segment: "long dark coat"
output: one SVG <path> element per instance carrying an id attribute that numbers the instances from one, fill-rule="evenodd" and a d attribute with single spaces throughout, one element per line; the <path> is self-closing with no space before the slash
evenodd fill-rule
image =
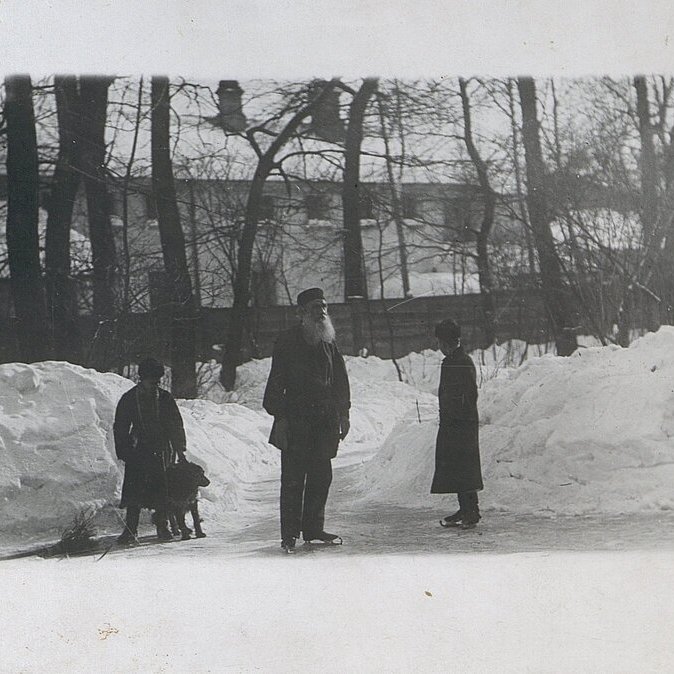
<path id="1" fill-rule="evenodd" d="M 344 360 L 335 343 L 322 342 L 311 346 L 304 338 L 300 325 L 281 333 L 275 344 L 272 357 L 272 364 L 263 399 L 263 408 L 275 418 L 269 442 L 283 451 L 318 453 L 333 459 L 337 453 L 340 432 L 339 417 L 348 414 L 350 407 L 350 388 Z M 286 420 L 289 426 L 287 444 L 279 441 L 278 426 L 280 417 Z"/>
<path id="2" fill-rule="evenodd" d="M 456 493 L 474 491 L 483 489 L 478 436 L 479 421 L 477 407 L 477 397 L 476 372 L 472 359 L 459 347 L 443 360 L 438 394 L 440 415 L 440 423 L 436 442 L 435 471 L 430 493 Z"/>
<path id="3" fill-rule="evenodd" d="M 117 457 L 125 462 L 125 470 L 120 507 L 137 506 L 142 508 L 165 509 L 167 505 L 167 492 L 166 469 L 176 461 L 177 452 L 185 452 L 186 441 L 182 418 L 174 398 L 168 391 L 159 388 L 156 394 L 147 394 L 139 384 L 124 394 L 119 401 L 116 411 L 113 429 Z"/>

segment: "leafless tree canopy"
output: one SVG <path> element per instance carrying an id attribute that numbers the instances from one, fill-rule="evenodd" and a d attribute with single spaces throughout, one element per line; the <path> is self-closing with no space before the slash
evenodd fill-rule
<path id="1" fill-rule="evenodd" d="M 480 78 L 271 81 L 267 80 L 206 82 L 132 77 L 58 75 L 39 82 L 21 74 L 4 79 L 0 147 L 5 157 L 5 198 L 0 204 L 7 225 L 0 258 L 3 359 L 34 360 L 51 357 L 119 371 L 149 351 L 159 350 L 173 368 L 177 393 L 195 395 L 195 361 L 219 357 L 223 386 L 234 387 L 238 363 L 267 353 L 268 334 L 285 325 L 281 307 L 291 305 L 303 284 L 322 284 L 334 302 L 352 302 L 340 331 L 356 351 L 365 346 L 393 356 L 402 346 L 403 323 L 428 295 L 447 295 L 472 327 L 476 347 L 513 337 L 554 341 L 560 355 L 574 351 L 579 333 L 626 345 L 634 333 L 672 322 L 673 291 L 674 79 L 639 74 L 623 78 Z M 512 317 L 515 306 L 538 306 L 535 328 L 529 311 L 518 328 Z"/>

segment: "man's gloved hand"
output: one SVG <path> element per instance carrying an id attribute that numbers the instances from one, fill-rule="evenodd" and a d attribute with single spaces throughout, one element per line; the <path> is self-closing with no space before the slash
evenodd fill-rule
<path id="1" fill-rule="evenodd" d="M 339 423 L 340 427 L 340 434 L 339 436 L 341 440 L 345 439 L 349 432 L 350 428 L 350 422 L 348 414 L 340 415 L 340 419 Z"/>

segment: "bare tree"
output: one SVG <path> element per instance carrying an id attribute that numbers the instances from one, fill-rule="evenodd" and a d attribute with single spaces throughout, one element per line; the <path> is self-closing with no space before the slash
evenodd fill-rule
<path id="1" fill-rule="evenodd" d="M 197 396 L 195 361 L 195 307 L 185 248 L 185 240 L 178 208 L 170 152 L 170 110 L 168 77 L 155 77 L 151 80 L 152 124 L 151 144 L 152 148 L 152 184 L 157 210 L 160 237 L 171 306 L 171 385 L 173 394 L 181 398 L 193 398 Z"/>
<path id="2" fill-rule="evenodd" d="M 350 108 L 346 134 L 344 168 L 342 194 L 343 216 L 345 234 L 344 243 L 345 297 L 347 301 L 353 298 L 367 298 L 367 290 L 363 266 L 362 245 L 360 226 L 360 159 L 365 111 L 369 101 L 376 90 L 378 83 L 377 78 L 366 78 L 353 98 Z"/>
<path id="3" fill-rule="evenodd" d="M 16 320 L 19 349 L 23 361 L 32 362 L 47 359 L 51 354 L 44 290 L 42 284 L 39 251 L 38 217 L 39 209 L 38 156 L 31 79 L 29 75 L 15 75 L 5 78 L 6 99 L 5 104 L 5 116 L 7 131 L 7 159 L 8 201 L 6 234 L 11 288 Z"/>
<path id="4" fill-rule="evenodd" d="M 535 81 L 530 77 L 519 77 L 517 81 L 522 112 L 522 131 L 526 162 L 527 190 L 527 200 L 529 215 L 539 262 L 542 287 L 546 308 L 553 325 L 556 345 L 558 355 L 567 356 L 577 349 L 577 344 L 572 317 L 571 304 L 563 280 L 560 262 L 555 249 L 554 241 L 550 227 L 551 212 L 547 196 L 546 169 L 543 159 L 540 141 Z"/>
<path id="5" fill-rule="evenodd" d="M 641 145 L 640 163 L 641 175 L 641 217 L 646 248 L 650 245 L 651 238 L 654 236 L 657 222 L 657 208 L 658 204 L 657 183 L 657 168 L 655 150 L 653 139 L 654 128 L 651 119 L 650 108 L 646 78 L 638 75 L 634 80 L 637 102 L 637 112 Z"/>
<path id="6" fill-rule="evenodd" d="M 54 83 L 59 135 L 58 155 L 52 178 L 46 233 L 45 270 L 48 313 L 51 320 L 56 358 L 76 362 L 79 358 L 81 349 L 76 296 L 71 277 L 71 249 L 70 234 L 74 204 L 80 180 L 78 171 L 79 121 L 81 114 L 78 84 L 76 76 L 55 76 Z"/>
<path id="7" fill-rule="evenodd" d="M 399 179 L 397 179 L 383 102 L 385 97 L 380 94 L 377 99 L 381 133 L 384 147 L 386 170 L 391 203 L 391 214 L 395 224 L 398 243 L 400 263 L 400 272 L 404 297 L 411 297 L 408 261 L 408 254 L 406 241 L 404 220 L 402 212 L 402 192 Z M 394 83 L 395 111 L 395 116 L 400 133 L 401 144 L 404 148 L 404 133 L 402 129 L 402 113 L 400 101 L 400 91 L 397 79 Z M 378 258 L 381 275 L 381 249 Z M 381 288 L 381 295 L 383 300 L 384 294 L 382 283 Z M 401 157 L 401 171 L 403 158 Z"/>
<path id="8" fill-rule="evenodd" d="M 92 349 L 92 364 L 99 369 L 107 369 L 114 360 L 113 346 L 115 331 L 114 321 L 116 312 L 116 280 L 117 262 L 114 238 L 110 218 L 105 166 L 106 158 L 105 138 L 107 115 L 108 89 L 114 78 L 105 76 L 87 76 L 80 76 L 81 116 L 81 133 L 80 164 L 86 191 L 93 270 L 93 295 L 94 313 L 100 323 Z"/>
<path id="9" fill-rule="evenodd" d="M 464 122 L 464 140 L 469 155 L 475 168 L 480 186 L 482 199 L 482 219 L 480 227 L 476 234 L 476 247 L 478 272 L 484 319 L 485 347 L 493 344 L 496 339 L 496 321 L 492 278 L 488 246 L 490 234 L 493 226 L 496 203 L 496 195 L 491 186 L 486 163 L 482 158 L 473 138 L 471 108 L 466 79 L 459 78 L 460 95 L 462 103 Z"/>
<path id="10" fill-rule="evenodd" d="M 251 267 L 254 245 L 261 213 L 263 191 L 266 180 L 278 164 L 277 155 L 298 130 L 303 121 L 307 119 L 336 86 L 338 79 L 333 79 L 316 88 L 308 101 L 297 110 L 276 135 L 265 151 L 256 140 L 256 131 L 268 133 L 264 128 L 252 128 L 247 130 L 245 135 L 256 153 L 258 160 L 248 193 L 243 224 L 238 247 L 236 274 L 234 284 L 234 297 L 229 328 L 224 347 L 220 375 L 220 381 L 225 389 L 232 390 L 236 380 L 236 368 L 241 362 L 241 351 L 246 318 L 250 299 Z"/>
<path id="11" fill-rule="evenodd" d="M 344 230 L 344 255 L 345 301 L 354 304 L 353 323 L 353 341 L 356 348 L 361 348 L 363 341 L 361 318 L 358 305 L 362 300 L 367 299 L 367 291 L 365 273 L 363 262 L 363 247 L 360 226 L 360 205 L 361 201 L 360 172 L 360 161 L 365 111 L 378 86 L 378 78 L 365 78 L 354 96 L 350 106 L 345 142 L 342 199 Z"/>

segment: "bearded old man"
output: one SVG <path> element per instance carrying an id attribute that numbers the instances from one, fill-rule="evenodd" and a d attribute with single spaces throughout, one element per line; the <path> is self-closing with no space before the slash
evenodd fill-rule
<path id="1" fill-rule="evenodd" d="M 331 459 L 336 457 L 339 441 L 346 437 L 349 430 L 350 388 L 344 361 L 335 343 L 335 331 L 327 311 L 327 303 L 321 288 L 309 288 L 297 296 L 300 324 L 281 334 L 275 343 L 271 369 L 263 400 L 264 409 L 275 418 L 269 442 L 281 450 L 281 481 L 280 510 L 282 549 L 291 554 L 301 533 L 305 542 L 342 543 L 341 538 L 324 530 L 325 508 L 332 479 Z"/>
<path id="2" fill-rule="evenodd" d="M 136 543 L 140 511 L 144 508 L 154 509 L 153 519 L 156 525 L 158 539 L 163 540 L 172 540 L 167 521 L 168 514 L 167 468 L 178 458 L 184 460 L 186 440 L 181 414 L 173 397 L 169 392 L 159 387 L 159 383 L 164 374 L 164 366 L 153 358 L 148 358 L 139 363 L 138 372 L 140 383 L 122 395 L 117 407 L 114 422 L 114 440 L 117 457 L 125 463 L 125 470 L 120 507 L 126 508 L 126 527 L 117 540 L 123 544 Z"/>

